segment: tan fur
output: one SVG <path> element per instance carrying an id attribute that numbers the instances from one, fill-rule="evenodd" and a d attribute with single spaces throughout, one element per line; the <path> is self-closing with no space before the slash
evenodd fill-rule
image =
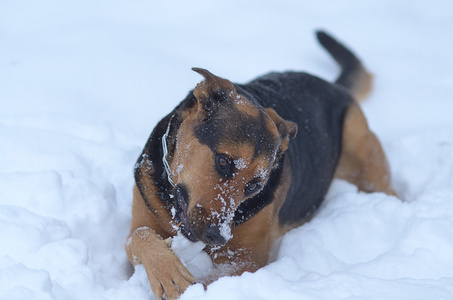
<path id="1" fill-rule="evenodd" d="M 383 192 L 392 195 L 397 195 L 391 186 L 390 178 L 391 179 L 388 163 L 381 145 L 375 135 L 369 128 L 366 120 L 360 107 L 356 103 L 347 109 L 343 127 L 342 153 L 340 159 L 336 172 L 336 177 L 347 180 L 352 183 L 358 186 L 359 189 L 366 192 Z"/>
<path id="2" fill-rule="evenodd" d="M 246 271 L 253 272 L 266 265 L 268 261 L 271 244 L 270 235 L 270 227 L 273 217 L 273 210 L 274 204 L 270 204 L 251 219 L 237 227 L 233 228 L 232 232 L 233 238 L 223 247 L 217 250 L 212 251 L 211 255 L 215 263 L 220 265 L 233 263 L 236 267 L 230 275 L 239 275 Z"/>
<path id="3" fill-rule="evenodd" d="M 354 81 L 354 85 L 350 88 L 350 91 L 354 97 L 358 102 L 361 102 L 368 96 L 372 89 L 373 85 L 373 75 L 366 70 L 363 67 L 357 71 L 361 73 L 354 77 L 357 79 Z"/>
<path id="4" fill-rule="evenodd" d="M 254 118 L 258 118 L 260 113 L 260 110 L 246 99 L 243 98 L 243 96 L 240 96 L 233 101 L 235 101 L 235 105 L 238 110 Z"/>
<path id="5" fill-rule="evenodd" d="M 361 191 L 370 192 L 383 192 L 392 195 L 397 195 L 391 185 L 391 177 L 388 163 L 385 154 L 379 141 L 375 135 L 369 128 L 365 117 L 359 105 L 356 103 L 347 109 L 343 126 L 342 152 L 336 172 L 334 177 L 344 179 L 356 185 Z M 368 96 L 371 91 L 373 83 L 373 75 L 362 66 L 356 71 L 354 85 L 350 87 L 350 91 L 356 100 L 361 102 Z"/>
<path id="6" fill-rule="evenodd" d="M 284 138 L 282 142 L 280 147 L 280 151 L 283 152 L 287 150 L 290 136 L 292 138 L 296 136 L 298 129 L 296 124 L 290 121 L 285 120 L 278 115 L 276 111 L 272 108 L 266 108 L 266 111 L 272 120 L 281 136 L 285 137 Z"/>

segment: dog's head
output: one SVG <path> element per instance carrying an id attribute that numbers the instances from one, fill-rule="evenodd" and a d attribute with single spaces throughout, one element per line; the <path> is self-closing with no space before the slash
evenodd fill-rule
<path id="1" fill-rule="evenodd" d="M 175 149 L 170 165 L 171 177 L 175 184 L 176 220 L 180 222 L 182 233 L 192 241 L 202 241 L 207 244 L 216 245 L 225 244 L 231 236 L 231 227 L 235 211 L 242 202 L 258 194 L 266 184 L 270 174 L 277 165 L 277 160 L 288 147 L 289 139 L 297 134 L 297 125 L 280 117 L 272 108 L 263 108 L 248 94 L 235 86 L 229 81 L 218 77 L 203 69 L 195 68 L 193 70 L 204 76 L 204 80 L 194 88 L 194 104 L 183 113 L 181 125 L 176 137 Z"/>

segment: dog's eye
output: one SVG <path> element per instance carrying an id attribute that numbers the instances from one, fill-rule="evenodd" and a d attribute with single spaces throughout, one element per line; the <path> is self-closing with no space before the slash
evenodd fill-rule
<path id="1" fill-rule="evenodd" d="M 220 168 L 227 168 L 229 163 L 229 161 L 224 157 L 219 157 L 218 159 L 218 163 Z"/>
<path id="2" fill-rule="evenodd" d="M 260 189 L 261 187 L 261 183 L 259 182 L 253 181 L 249 183 L 248 183 L 245 188 L 245 195 L 250 195 L 254 193 Z"/>
<path id="3" fill-rule="evenodd" d="M 227 157 L 228 156 L 222 154 L 218 154 L 215 158 L 215 163 L 217 172 L 221 175 L 228 178 L 233 176 L 234 167 L 231 161 L 233 161 Z"/>

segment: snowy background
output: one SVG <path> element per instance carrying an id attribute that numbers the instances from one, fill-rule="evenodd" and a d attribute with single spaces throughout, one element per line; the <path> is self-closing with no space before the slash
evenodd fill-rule
<path id="1" fill-rule="evenodd" d="M 314 29 L 325 28 L 354 49 L 375 76 L 375 90 L 363 107 L 371 126 L 380 138 L 388 154 L 397 190 L 406 202 L 380 194 L 362 194 L 345 182 L 335 181 L 324 205 L 312 222 L 290 232 L 283 239 L 275 262 L 253 274 L 220 279 L 204 291 L 200 284 L 190 287 L 183 299 L 453 299 L 453 2 L 408 0 L 355 1 L 230 1 L 144 0 L 54 1 L 0 0 L 0 299 L 153 299 L 144 270 L 139 266 L 133 276 L 124 251 L 124 244 L 130 221 L 132 168 L 154 125 L 178 103 L 201 79 L 190 67 L 203 67 L 220 76 L 242 83 L 271 70 L 305 70 L 330 80 L 337 76 L 339 69 L 314 38 Z"/>

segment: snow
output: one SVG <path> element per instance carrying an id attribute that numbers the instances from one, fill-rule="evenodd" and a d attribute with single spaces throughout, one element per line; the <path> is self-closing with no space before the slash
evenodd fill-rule
<path id="1" fill-rule="evenodd" d="M 204 252 L 203 249 L 205 247 L 204 243 L 200 242 L 191 242 L 180 233 L 178 233 L 175 237 L 171 238 L 171 247 L 174 252 L 181 260 L 191 273 L 196 279 L 201 280 L 211 274 L 213 270 L 213 264 L 211 259 L 208 253 Z"/>
<path id="2" fill-rule="evenodd" d="M 239 169 L 237 170 L 242 170 L 246 168 L 248 165 L 248 163 L 242 158 L 238 158 L 233 161 L 235 168 Z"/>
<path id="3" fill-rule="evenodd" d="M 222 278 L 204 290 L 200 283 L 190 287 L 181 299 L 453 299 L 453 80 L 453 42 L 450 35 L 453 24 L 453 2 L 446 0 L 431 2 L 412 0 L 390 1 L 238 1 L 112 1 L 17 1 L 0 1 L 0 299 L 153 299 L 144 269 L 139 265 L 135 271 L 129 266 L 124 249 L 130 220 L 132 169 L 154 125 L 175 106 L 201 78 L 189 68 L 201 67 L 236 82 L 245 82 L 269 71 L 305 70 L 332 81 L 338 75 L 338 67 L 314 39 L 314 30 L 324 28 L 352 47 L 375 75 L 375 90 L 362 106 L 371 126 L 381 140 L 389 158 L 395 187 L 405 201 L 381 194 L 363 194 L 347 183 L 335 180 L 326 200 L 312 221 L 288 233 L 273 253 L 274 262 L 254 273 Z"/>

